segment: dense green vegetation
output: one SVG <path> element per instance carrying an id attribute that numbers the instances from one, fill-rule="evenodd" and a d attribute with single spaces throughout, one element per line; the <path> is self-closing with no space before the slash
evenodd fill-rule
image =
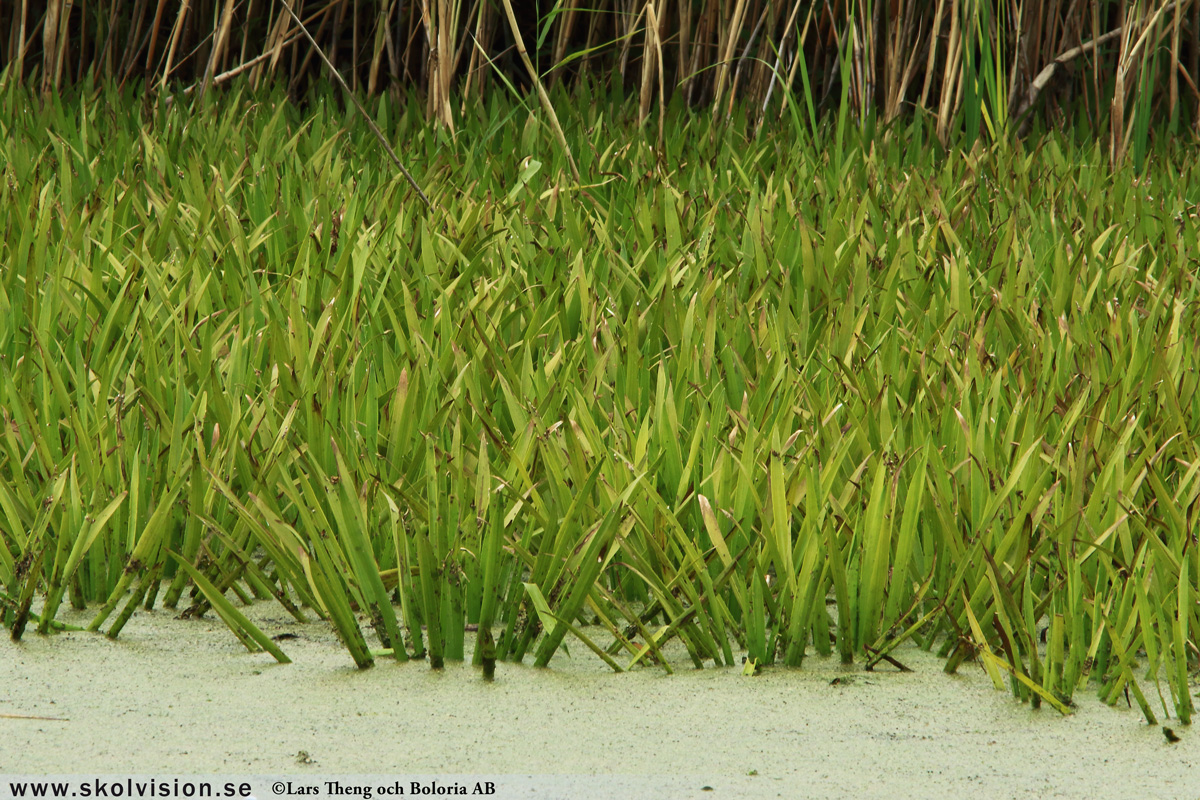
<path id="1" fill-rule="evenodd" d="M 103 92 L 44 104 L 10 84 L 0 102 L 0 613 L 12 636 L 51 630 L 64 603 L 96 610 L 89 628 L 116 636 L 138 606 L 218 612 L 247 647 L 287 657 L 236 610 L 252 597 L 275 598 L 298 618 L 328 617 L 360 667 L 378 657 L 463 659 L 466 636 L 480 636 L 475 658 L 548 660 L 561 647 L 581 643 L 616 668 L 667 662 L 660 648 L 681 640 L 695 665 L 734 663 L 741 647 L 755 663 L 799 665 L 809 651 L 877 664 L 906 639 L 943 651 L 949 670 L 977 655 L 998 685 L 1062 710 L 1089 681 L 1109 703 L 1130 694 L 1144 712 L 1190 718 L 1200 627 L 1200 558 L 1195 540 L 1200 493 L 1196 162 L 1182 147 L 1159 146 L 1140 173 L 1108 163 L 1104 147 L 1058 135 L 945 153 L 925 121 L 864 133 L 843 114 L 811 134 L 800 113 L 756 131 L 740 117 L 714 131 L 709 117 L 671 110 L 662 136 L 637 126 L 637 101 L 583 94 L 561 119 L 586 185 L 577 185 L 553 136 L 525 106 L 494 101 L 474 109 L 454 139 L 427 126 L 420 110 L 379 100 L 373 113 L 438 207 L 427 213 L 361 121 L 324 94 L 301 111 L 278 96 L 240 91 L 194 107 Z"/>

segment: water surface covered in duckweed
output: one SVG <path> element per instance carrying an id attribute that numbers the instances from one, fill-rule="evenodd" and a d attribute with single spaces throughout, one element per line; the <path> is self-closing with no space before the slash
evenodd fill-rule
<path id="1" fill-rule="evenodd" d="M 977 665 L 965 664 L 956 676 L 945 675 L 939 658 L 910 647 L 896 652 L 912 673 L 842 667 L 836 661 L 810 657 L 802 670 L 768 669 L 753 677 L 731 667 L 695 670 L 682 652 L 671 676 L 652 666 L 617 675 L 576 642 L 546 670 L 500 662 L 493 684 L 467 663 L 434 672 L 423 662 L 400 664 L 382 657 L 373 670 L 357 671 L 326 624 L 297 624 L 275 604 L 261 603 L 248 613 L 295 662 L 278 666 L 269 655 L 246 653 L 218 619 L 180 620 L 163 611 L 137 614 L 116 642 L 96 634 L 68 633 L 0 643 L 0 773 L 285 775 L 315 780 L 334 775 L 517 775 L 497 797 L 793 798 L 798 797 L 977 798 L 1200 798 L 1200 752 L 1193 732 L 1166 720 L 1183 739 L 1169 745 L 1160 727 L 1146 726 L 1136 709 L 1104 707 L 1091 692 L 1078 693 L 1076 713 L 1065 719 L 1049 708 L 1036 711 L 995 689 Z M 63 619 L 86 624 L 88 614 Z"/>

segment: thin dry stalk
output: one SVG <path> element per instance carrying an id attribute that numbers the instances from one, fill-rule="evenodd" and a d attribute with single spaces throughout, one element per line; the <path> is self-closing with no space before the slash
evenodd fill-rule
<path id="1" fill-rule="evenodd" d="M 602 16 L 600 13 L 589 14 L 588 33 L 584 48 L 584 55 L 581 62 L 579 73 L 581 79 L 587 78 L 592 63 L 593 51 L 599 39 Z"/>
<path id="2" fill-rule="evenodd" d="M 271 31 L 264 54 L 270 62 L 264 66 L 260 61 L 256 66 L 251 77 L 252 85 L 257 87 L 264 70 L 268 72 L 274 72 L 282 53 L 285 42 L 295 41 L 293 37 L 288 37 L 291 24 L 291 17 L 285 13 L 281 13 L 276 19 Z"/>
<path id="3" fill-rule="evenodd" d="M 660 31 L 660 19 L 652 1 L 644 6 L 647 20 L 646 36 L 644 42 L 643 63 L 639 109 L 639 127 L 647 120 L 652 94 L 652 80 L 657 76 L 659 104 L 658 146 L 661 153 L 664 139 L 665 85 L 663 74 L 663 60 Z"/>
<path id="4" fill-rule="evenodd" d="M 336 3 L 337 8 L 335 13 L 332 16 L 333 26 L 329 43 L 327 56 L 332 64 L 336 67 L 339 62 L 339 47 L 341 38 L 341 34 L 346 12 L 346 0 L 330 0 L 331 4 Z"/>
<path id="5" fill-rule="evenodd" d="M 42 91 L 43 95 L 47 95 L 57 87 L 54 83 L 55 65 L 57 50 L 56 44 L 59 26 L 58 19 L 61 12 L 61 0 L 49 0 L 43 25 L 43 50 Z"/>
<path id="6" fill-rule="evenodd" d="M 1200 83 L 1200 3 L 1193 3 L 1193 9 L 1191 31 L 1190 85 L 1195 86 Z M 1200 131 L 1200 98 L 1198 98 L 1195 117 L 1197 130 Z"/>
<path id="7" fill-rule="evenodd" d="M 538 94 L 539 99 L 549 118 L 553 130 L 560 145 L 565 153 L 574 178 L 577 184 L 582 184 L 582 180 L 564 133 L 549 97 L 528 55 L 510 0 L 502 0 L 503 4 L 518 53 L 528 72 Z"/>
<path id="8" fill-rule="evenodd" d="M 165 92 L 166 84 L 172 70 L 173 60 L 178 46 L 186 16 L 189 9 L 190 0 L 183 0 L 170 40 L 166 61 L 162 74 L 160 84 L 160 90 Z"/>
<path id="9" fill-rule="evenodd" d="M 1136 115 L 1129 115 L 1127 122 L 1125 110 L 1134 86 L 1127 81 L 1130 74 L 1144 67 L 1145 57 L 1142 52 L 1151 41 L 1152 35 L 1158 28 L 1160 19 L 1167 11 L 1172 10 L 1178 5 L 1178 0 L 1174 0 L 1161 6 L 1150 17 L 1138 13 L 1142 8 L 1136 3 L 1128 10 L 1123 27 L 1127 33 L 1121 37 L 1122 44 L 1116 72 L 1116 84 L 1112 104 L 1112 118 L 1110 154 L 1115 161 L 1123 160 L 1128 151 L 1129 141 Z M 1140 32 L 1134 42 L 1133 37 L 1138 28 Z"/>
<path id="10" fill-rule="evenodd" d="M 86 51 L 87 41 L 87 20 L 88 16 L 86 11 L 81 14 L 80 31 L 80 49 L 78 55 L 78 65 L 75 80 L 77 82 L 82 80 L 82 72 L 87 55 Z M 59 70 L 63 69 L 67 52 L 66 44 L 68 40 L 68 36 L 64 34 L 60 39 L 60 46 L 64 52 L 60 55 L 59 64 Z M 64 28 L 66 27 L 66 23 L 64 19 Z"/>
<path id="11" fill-rule="evenodd" d="M 112 46 L 117 23 L 117 16 L 118 4 L 114 2 L 110 9 L 105 40 L 96 59 L 100 69 L 104 74 L 110 75 L 114 74 L 114 50 Z M 140 7 L 144 4 L 144 0 L 138 0 L 136 5 Z M 140 13 L 135 11 L 135 19 Z"/>
<path id="12" fill-rule="evenodd" d="M 579 0 L 568 0 L 566 8 L 561 11 L 558 19 L 562 21 L 556 24 L 555 46 L 553 52 L 552 64 L 557 65 L 561 64 L 566 55 L 566 50 L 569 44 L 569 40 L 574 27 L 579 8 Z M 559 70 L 550 71 L 551 86 L 559 77 Z"/>
<path id="13" fill-rule="evenodd" d="M 715 0 L 707 0 L 699 20 L 692 50 L 692 60 L 689 67 L 690 84 L 688 98 L 688 104 L 695 104 L 702 89 L 702 81 L 696 78 L 700 73 L 702 61 L 706 48 L 713 46 L 713 40 L 714 31 L 718 30 L 717 19 L 717 5 Z M 721 46 L 717 41 L 716 46 Z"/>
<path id="14" fill-rule="evenodd" d="M 1180 64 L 1179 56 L 1182 21 L 1182 7 L 1177 3 L 1174 9 L 1174 17 L 1171 29 L 1171 61 L 1169 81 L 1169 95 L 1168 118 L 1175 119 L 1178 109 L 1179 92 L 1178 75 Z"/>
<path id="15" fill-rule="evenodd" d="M 117 4 L 113 4 L 110 16 L 108 34 L 104 49 L 105 70 L 108 75 L 124 78 L 131 71 L 136 54 L 134 48 L 134 42 L 141 40 L 147 0 L 136 0 L 124 49 L 121 51 L 119 63 L 117 59 L 117 48 L 115 44 L 118 25 Z"/>
<path id="16" fill-rule="evenodd" d="M 737 0 L 730 26 L 726 35 L 727 41 L 721 52 L 713 98 L 713 114 L 714 119 L 719 115 L 725 85 L 727 81 L 735 47 L 741 31 L 746 9 L 746 0 Z"/>
<path id="17" fill-rule="evenodd" d="M 691 9 L 692 3 L 688 0 L 682 0 L 679 4 L 679 24 L 678 28 L 679 40 L 679 53 L 676 73 L 676 85 L 686 94 L 691 78 L 687 71 L 687 66 L 690 62 L 691 38 Z"/>
<path id="18" fill-rule="evenodd" d="M 293 54 L 290 71 L 289 93 L 294 92 L 298 86 L 303 76 L 307 72 L 309 65 L 314 57 L 315 48 L 310 46 L 305 53 L 298 67 L 297 60 L 298 49 L 293 49 Z M 333 18 L 333 0 L 320 10 L 321 18 L 315 36 L 310 40 L 314 42 L 321 39 L 324 33 Z M 325 56 L 322 50 L 321 56 Z"/>
<path id="19" fill-rule="evenodd" d="M 434 206 L 414 178 L 401 161 L 370 115 L 362 105 L 314 39 L 287 0 L 280 1 L 311 46 L 318 54 L 336 81 L 343 89 L 396 166 L 430 211 Z"/>
<path id="20" fill-rule="evenodd" d="M 750 76 L 747 83 L 748 95 L 755 107 L 764 99 L 775 76 L 771 63 L 772 55 L 778 56 L 782 51 L 778 44 L 780 24 L 786 12 L 786 0 L 782 2 L 768 2 L 767 9 L 768 18 L 765 22 L 765 33 L 759 37 L 758 53 L 750 68 Z"/>
<path id="21" fill-rule="evenodd" d="M 653 72 L 656 66 L 651 32 L 653 27 L 652 16 L 653 11 L 652 4 L 648 1 L 644 9 L 647 18 L 646 31 L 643 41 L 643 53 L 640 86 L 638 126 L 643 125 L 649 114 L 649 109 L 652 96 L 652 88 Z"/>
<path id="22" fill-rule="evenodd" d="M 408 16 L 408 24 L 405 36 L 405 45 L 400 59 L 404 66 L 404 72 L 405 78 L 415 81 L 410 67 L 414 59 L 419 56 L 414 56 L 414 44 L 417 40 L 418 27 L 421 16 L 411 12 Z"/>
<path id="23" fill-rule="evenodd" d="M 885 35 L 885 56 L 886 72 L 882 87 L 883 119 L 887 122 L 898 117 L 916 69 L 921 34 L 919 14 L 913 11 L 911 7 L 901 0 L 896 14 L 889 17 L 888 29 Z"/>
<path id="24" fill-rule="evenodd" d="M 960 5 L 958 0 L 953 0 L 951 11 L 951 25 L 946 64 L 942 76 L 942 85 L 936 129 L 937 138 L 944 144 L 948 142 L 951 122 L 960 101 L 963 78 L 961 71 L 963 44 L 960 25 Z"/>
<path id="25" fill-rule="evenodd" d="M 930 35 L 930 44 L 925 73 L 925 78 L 920 98 L 919 105 L 923 108 L 927 108 L 929 95 L 934 79 L 937 47 L 940 36 L 946 0 L 938 0 Z"/>
<path id="26" fill-rule="evenodd" d="M 394 83 L 399 77 L 399 56 L 396 42 L 392 32 L 392 25 L 389 18 L 389 20 L 384 27 L 384 33 L 388 56 L 389 74 Z"/>
<path id="27" fill-rule="evenodd" d="M 161 28 L 166 0 L 158 0 L 155 15 L 151 25 L 150 40 L 145 65 L 145 70 L 148 81 L 153 67 L 153 63 L 159 32 Z M 129 46 L 133 47 L 133 42 L 129 42 Z"/>
<path id="28" fill-rule="evenodd" d="M 1125 81 L 1127 73 L 1126 55 L 1129 51 L 1131 44 L 1131 25 L 1135 9 L 1128 9 L 1123 19 L 1119 62 L 1115 78 L 1115 84 L 1110 113 L 1110 159 L 1116 160 L 1124 155 L 1124 140 L 1123 136 L 1125 115 L 1126 93 Z"/>
<path id="29" fill-rule="evenodd" d="M 477 73 L 483 70 L 491 40 L 490 3 L 483 2 L 478 5 L 475 29 L 474 33 L 471 37 L 473 45 L 462 92 L 463 99 L 461 113 L 466 114 L 466 102 L 470 95 L 473 82 Z M 482 98 L 485 72 L 481 72 L 479 81 L 478 92 Z M 485 19 L 487 23 L 485 29 Z"/>
<path id="30" fill-rule="evenodd" d="M 1013 55 L 1010 62 L 1007 90 L 1007 95 L 1009 99 L 1009 115 L 1010 119 L 1017 101 L 1018 86 L 1028 79 L 1028 59 L 1026 53 L 1028 40 L 1024 33 L 1026 14 L 1025 0 L 1020 0 L 1019 4 L 1015 6 L 1014 26 L 1015 38 L 1012 51 Z"/>
<path id="31" fill-rule="evenodd" d="M 886 73 L 887 37 L 885 32 L 887 3 L 883 0 L 876 0 L 874 4 L 869 52 L 870 56 L 869 67 L 869 96 L 868 101 L 871 107 L 882 107 L 879 94 L 881 87 L 886 86 Z"/>
<path id="32" fill-rule="evenodd" d="M 782 66 L 782 60 L 789 46 L 794 23 L 799 10 L 800 0 L 795 0 L 785 24 L 783 33 L 770 74 L 767 88 L 761 110 L 764 116 L 778 79 L 779 71 Z M 788 85 L 792 85 L 790 81 Z"/>
<path id="33" fill-rule="evenodd" d="M 789 86 L 795 86 L 795 78 L 796 72 L 801 63 L 806 60 L 805 48 L 809 31 L 811 28 L 814 18 L 815 7 L 810 6 L 808 15 L 796 46 L 796 55 L 789 70 L 787 84 Z M 782 115 L 783 111 L 783 106 L 781 105 L 780 115 Z"/>
<path id="34" fill-rule="evenodd" d="M 56 91 L 61 86 L 63 69 L 69 70 L 67 63 L 67 57 L 70 40 L 68 28 L 72 9 L 74 4 L 74 0 L 61 0 L 61 8 L 57 21 L 57 34 L 55 38 L 55 46 L 53 54 L 53 84 Z"/>
<path id="35" fill-rule="evenodd" d="M 626 11 L 622 12 L 621 17 L 625 22 L 622 38 L 622 44 L 619 70 L 623 82 L 626 78 L 629 58 L 637 26 L 640 22 L 645 12 L 644 7 L 640 8 L 635 15 L 631 7 Z"/>
<path id="36" fill-rule="evenodd" d="M 368 76 L 368 86 L 367 91 L 369 95 L 375 95 L 378 85 L 378 79 L 382 63 L 382 58 L 385 47 L 387 29 L 393 8 L 393 0 L 387 0 L 376 19 L 375 34 L 373 43 L 372 56 Z"/>
<path id="37" fill-rule="evenodd" d="M 23 78 L 24 73 L 23 71 L 26 53 L 26 32 L 28 13 L 28 0 L 22 0 L 21 5 L 19 29 L 17 46 L 18 48 L 18 62 L 16 74 L 17 81 L 20 82 Z"/>
<path id="38" fill-rule="evenodd" d="M 648 3 L 647 6 L 650 29 L 653 33 L 658 77 L 659 105 L 658 152 L 663 154 L 665 137 L 665 121 L 666 101 L 664 71 L 664 64 L 660 21 L 652 3 Z M 663 0 L 665 6 L 670 0 Z"/>
<path id="39" fill-rule="evenodd" d="M 205 70 L 203 81 L 201 85 L 200 96 L 203 97 L 212 81 L 216 66 L 226 48 L 230 34 L 234 4 L 234 0 L 226 0 L 219 25 L 217 37 Z"/>
<path id="40" fill-rule="evenodd" d="M 727 119 L 732 113 L 737 94 L 737 90 L 741 77 L 744 65 L 765 21 L 770 6 L 765 6 L 762 11 L 746 45 L 738 61 L 731 86 L 728 106 L 726 110 Z"/>
<path id="41" fill-rule="evenodd" d="M 463 34 L 457 43 L 451 71 L 452 76 L 457 74 L 461 66 L 463 57 L 472 39 L 468 26 L 463 26 L 464 30 Z M 468 21 L 476 15 L 477 7 L 480 5 L 479 0 L 472 0 L 472 6 L 465 16 Z"/>
<path id="42" fill-rule="evenodd" d="M 250 24 L 243 24 L 242 29 L 241 46 L 238 59 L 238 63 L 245 63 L 247 60 L 247 55 L 251 30 Z M 247 21 L 253 19 L 255 0 L 249 0 L 245 15 Z"/>
<path id="43" fill-rule="evenodd" d="M 427 64 L 427 114 L 453 134 L 454 130 L 453 116 L 449 96 L 453 49 L 450 40 L 455 21 L 449 9 L 450 0 L 422 0 L 422 16 L 428 48 Z"/>
<path id="44" fill-rule="evenodd" d="M 257 68 L 264 62 L 273 58 L 274 54 L 273 50 L 269 50 L 253 58 L 213 77 L 211 81 L 211 86 L 218 86 L 229 81 L 247 71 Z M 289 46 L 304 36 L 296 30 L 286 41 L 280 42 L 281 46 Z M 184 88 L 184 94 L 190 94 L 194 92 L 198 83 Z"/>
<path id="45" fill-rule="evenodd" d="M 1014 118 L 1022 117 L 1037 101 L 1040 95 L 1052 79 L 1058 68 L 1118 37 L 1122 34 L 1123 27 L 1119 27 L 1094 39 L 1060 54 L 1034 78 L 1022 99 L 1013 98 L 1018 104 L 1015 109 Z"/>
<path id="46" fill-rule="evenodd" d="M 450 129 L 453 133 L 453 117 L 451 107 L 450 92 L 458 60 L 451 55 L 456 53 L 454 34 L 458 27 L 459 3 L 454 0 L 439 0 L 442 7 L 440 14 L 442 24 L 439 31 L 440 38 L 439 49 L 443 56 L 439 61 L 439 90 L 446 117 L 450 120 Z"/>

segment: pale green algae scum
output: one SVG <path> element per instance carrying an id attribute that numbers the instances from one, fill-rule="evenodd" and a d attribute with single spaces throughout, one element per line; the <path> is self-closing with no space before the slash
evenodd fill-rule
<path id="1" fill-rule="evenodd" d="M 182 621 L 162 611 L 136 614 L 117 642 L 95 634 L 71 633 L 0 642 L 0 774 L 224 774 L 311 776 L 488 774 L 546 776 L 508 787 L 532 797 L 861 798 L 1200 798 L 1200 747 L 1192 730 L 1174 727 L 1183 740 L 1169 745 L 1159 727 L 1146 726 L 1136 710 L 1104 707 L 1089 690 L 1076 695 L 1077 711 L 1065 719 L 1051 709 L 1033 710 L 994 688 L 977 665 L 966 664 L 955 677 L 944 674 L 940 659 L 910 647 L 895 654 L 915 672 L 845 670 L 833 661 L 810 657 L 802 670 L 769 669 L 751 678 L 732 668 L 694 670 L 686 657 L 676 659 L 674 676 L 652 667 L 616 675 L 577 642 L 545 670 L 501 662 L 490 685 L 469 665 L 451 664 L 438 674 L 419 661 L 403 665 L 381 658 L 372 670 L 357 671 L 326 624 L 298 625 L 275 604 L 263 603 L 247 610 L 268 635 L 293 634 L 279 643 L 295 663 L 279 666 L 266 654 L 248 654 L 218 620 Z M 63 622 L 86 623 L 88 614 L 63 614 Z M 604 780 L 595 776 L 651 776 Z"/>

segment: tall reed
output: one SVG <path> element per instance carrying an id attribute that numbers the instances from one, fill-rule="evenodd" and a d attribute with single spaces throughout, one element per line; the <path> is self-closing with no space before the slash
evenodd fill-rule
<path id="1" fill-rule="evenodd" d="M 544 0 L 509 5 L 498 0 L 296 0 L 292 3 L 336 68 L 355 90 L 420 93 L 427 117 L 453 133 L 469 99 L 518 86 L 573 84 L 600 75 L 640 89 L 643 118 L 654 95 L 662 103 L 679 94 L 690 104 L 711 103 L 713 115 L 727 116 L 734 101 L 744 101 L 765 116 L 782 114 L 788 93 L 796 92 L 821 111 L 844 94 L 855 119 L 889 122 L 902 116 L 931 115 L 943 144 L 953 136 L 998 138 L 1036 116 L 1051 124 L 1085 122 L 1106 136 L 1111 155 L 1143 158 L 1153 123 L 1196 126 L 1200 116 L 1200 0 L 1004 0 L 680 0 L 676 2 Z M 91 78 L 202 92 L 248 72 L 256 83 L 269 79 L 287 82 L 294 89 L 322 81 L 322 63 L 291 20 L 283 0 L 117 0 L 103 4 L 42 0 L 14 0 L 0 7 L 0 61 L 13 79 L 33 81 L 45 94 Z M 525 49 L 534 68 L 532 80 L 521 65 Z"/>

